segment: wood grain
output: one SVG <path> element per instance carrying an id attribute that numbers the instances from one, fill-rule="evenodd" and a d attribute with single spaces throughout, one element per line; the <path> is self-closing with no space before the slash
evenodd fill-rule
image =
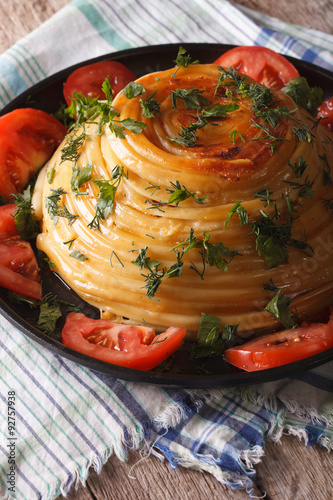
<path id="1" fill-rule="evenodd" d="M 333 34 L 333 5 L 332 0 L 251 0 L 237 0 L 235 3 L 258 11 L 269 16 L 275 17 L 286 22 L 318 30 L 331 34 Z"/>
<path id="2" fill-rule="evenodd" d="M 168 464 L 151 455 L 142 461 L 138 452 L 131 452 L 128 461 L 124 463 L 115 457 L 111 457 L 99 476 L 93 469 L 86 486 L 79 485 L 78 490 L 73 487 L 66 500 L 102 500 L 106 499 L 123 500 L 182 500 L 186 499 L 197 500 L 249 500 L 248 494 L 243 491 L 233 491 L 219 482 L 211 475 L 190 469 L 179 468 L 171 471 Z M 265 456 L 257 468 L 258 480 L 254 495 L 259 497 L 265 492 L 265 500 L 333 500 L 332 455 L 321 447 L 307 447 L 293 436 L 283 436 L 281 445 L 268 442 Z M 15 42 L 37 27 L 69 2 L 69 0 L 0 0 L 0 53 L 8 48 Z M 254 9 L 287 22 L 314 28 L 329 33 L 333 33 L 333 11 L 332 0 L 237 0 L 238 4 Z"/>

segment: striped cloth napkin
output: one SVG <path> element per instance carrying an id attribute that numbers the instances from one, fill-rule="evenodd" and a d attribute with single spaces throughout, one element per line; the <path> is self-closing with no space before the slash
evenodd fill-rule
<path id="1" fill-rule="evenodd" d="M 319 443 L 329 449 L 333 448 L 333 362 L 293 378 L 251 387 L 205 390 L 190 390 L 163 388 L 118 380 L 92 371 L 49 351 L 25 336 L 1 316 L 0 323 L 0 499 L 48 500 L 67 493 L 78 478 L 84 485 L 92 465 L 99 471 L 112 453 L 125 461 L 127 449 L 140 449 L 148 442 L 156 450 L 168 458 L 172 466 L 181 465 L 207 471 L 232 488 L 246 488 L 250 493 L 256 477 L 255 466 L 264 454 L 265 440 L 270 439 L 278 440 L 283 432 L 299 435 L 307 444 Z M 160 0 L 144 2 L 133 0 L 74 0 L 47 22 L 0 56 L 0 106 L 4 105 L 31 85 L 67 66 L 99 55 L 133 47 L 164 43 L 213 42 L 247 45 L 259 44 L 333 70 L 333 36 L 287 24 L 222 0 L 193 0 L 190 7 L 175 0 Z"/>

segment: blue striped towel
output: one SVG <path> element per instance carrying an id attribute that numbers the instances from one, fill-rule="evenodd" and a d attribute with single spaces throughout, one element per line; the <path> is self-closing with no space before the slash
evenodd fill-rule
<path id="1" fill-rule="evenodd" d="M 318 443 L 330 450 L 333 446 L 333 363 L 285 380 L 250 387 L 204 390 L 190 390 L 163 388 L 119 380 L 94 372 L 47 350 L 25 336 L 2 317 L 0 323 L 0 400 L 0 498 L 37 499 L 48 500 L 67 493 L 78 478 L 84 484 L 93 465 L 99 472 L 111 453 L 126 461 L 127 449 L 140 449 L 147 443 L 167 457 L 172 466 L 181 465 L 206 471 L 232 488 L 245 488 L 250 492 L 256 475 L 255 466 L 263 455 L 266 439 L 278 440 L 283 432 L 299 435 L 308 444 Z M 142 1 L 132 0 L 74 0 L 47 22 L 0 56 L 0 106 L 4 105 L 27 88 L 58 70 L 89 58 L 124 49 L 161 43 L 214 42 L 247 45 L 259 44 L 333 70 L 333 36 L 287 24 L 222 0 L 194 0 L 189 7 L 175 0 Z"/>

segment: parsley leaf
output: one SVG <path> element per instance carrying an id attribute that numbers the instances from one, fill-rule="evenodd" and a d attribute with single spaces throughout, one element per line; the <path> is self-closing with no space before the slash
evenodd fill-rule
<path id="1" fill-rule="evenodd" d="M 37 323 L 38 328 L 42 331 L 46 333 L 50 333 L 54 332 L 57 320 L 63 315 L 60 308 L 60 304 L 57 298 L 51 294 L 47 294 L 43 299 L 42 303 L 40 306 L 40 310 L 39 317 Z"/>
<path id="2" fill-rule="evenodd" d="M 221 323 L 221 319 L 206 313 L 201 313 L 201 319 L 198 333 L 197 342 L 191 352 L 191 359 L 215 356 L 220 356 L 226 348 L 228 344 L 234 340 L 237 334 L 238 325 L 224 325 L 221 333 L 220 331 Z"/>
<path id="3" fill-rule="evenodd" d="M 38 224 L 35 218 L 35 212 L 31 205 L 31 199 L 32 195 L 30 186 L 21 193 L 16 194 L 15 197 L 16 208 L 14 214 L 15 226 L 18 232 L 22 239 L 27 240 L 35 239 L 39 233 L 39 229 Z"/>
<path id="4" fill-rule="evenodd" d="M 293 328 L 297 326 L 292 317 L 291 311 L 289 309 L 289 305 L 291 304 L 292 300 L 284 295 L 283 294 L 281 289 L 279 289 L 275 295 L 267 305 L 265 310 L 270 313 L 283 324 L 284 328 L 287 329 Z"/>
<path id="5" fill-rule="evenodd" d="M 186 68 L 191 64 L 197 64 L 200 62 L 197 60 L 192 62 L 192 58 L 182 46 L 180 46 L 178 52 L 176 60 L 174 61 L 177 67 L 178 67 L 173 75 L 174 77 L 180 67 L 182 67 Z"/>
<path id="6" fill-rule="evenodd" d="M 292 79 L 281 89 L 284 93 L 290 96 L 295 102 L 297 104 L 301 106 L 314 116 L 318 115 L 317 114 L 317 108 L 322 102 L 323 96 L 323 92 L 321 88 L 317 87 L 310 87 L 305 77 L 298 76 Z"/>
<path id="7" fill-rule="evenodd" d="M 76 259 L 80 261 L 84 261 L 89 260 L 83 253 L 78 250 L 74 250 L 68 255 L 71 257 Z"/>
<path id="8" fill-rule="evenodd" d="M 224 227 L 225 229 L 234 214 L 237 214 L 242 225 L 246 225 L 248 222 L 248 214 L 245 208 L 241 205 L 241 201 L 237 201 L 235 205 L 231 208 L 228 214 L 228 216 L 225 222 Z"/>
<path id="9" fill-rule="evenodd" d="M 200 90 L 192 88 L 188 89 L 176 89 L 176 91 L 171 90 L 173 108 L 176 108 L 178 103 L 178 99 L 183 100 L 185 106 L 189 109 L 200 109 L 203 104 L 208 105 L 208 99 L 203 95 L 203 90 Z"/>
<path id="10" fill-rule="evenodd" d="M 119 93 L 124 94 L 125 94 L 126 98 L 131 99 L 140 96 L 145 90 L 142 84 L 139 84 L 135 82 L 131 82 L 126 85 L 126 87 Z"/>
<path id="11" fill-rule="evenodd" d="M 87 194 L 85 193 L 80 191 L 81 186 L 87 182 L 91 180 L 92 176 L 91 177 L 91 173 L 93 166 L 92 161 L 89 161 L 87 165 L 86 165 L 82 168 L 78 165 L 74 165 L 72 168 L 72 174 L 70 182 L 72 191 L 74 192 L 76 196 L 82 194 Z"/>
<path id="12" fill-rule="evenodd" d="M 144 100 L 140 98 L 140 104 L 142 112 L 142 115 L 146 118 L 152 118 L 157 115 L 160 111 L 160 106 L 159 102 L 154 99 L 156 92 L 155 92 L 148 98 Z"/>
<path id="13" fill-rule="evenodd" d="M 115 196 L 120 183 L 123 176 L 128 177 L 124 170 L 124 166 L 116 165 L 113 169 L 111 179 L 107 180 L 94 180 L 93 182 L 98 186 L 99 190 L 99 194 L 97 199 L 96 208 L 96 212 L 94 217 L 88 225 L 89 229 L 100 229 L 100 222 L 106 219 L 109 215 L 113 213 L 114 208 Z"/>

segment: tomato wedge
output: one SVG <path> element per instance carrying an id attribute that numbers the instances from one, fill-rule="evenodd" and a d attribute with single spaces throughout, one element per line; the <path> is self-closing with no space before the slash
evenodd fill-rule
<path id="1" fill-rule="evenodd" d="M 276 367 L 309 357 L 333 347 L 333 309 L 328 323 L 316 323 L 303 325 L 297 328 L 266 335 L 257 338 L 245 343 L 244 345 L 234 347 L 224 351 L 225 358 L 229 363 L 247 371 L 256 371 Z"/>
<path id="2" fill-rule="evenodd" d="M 18 237 L 1 240 L 0 245 L 0 286 L 1 286 L 18 293 L 38 300 L 42 300 L 42 288 L 41 288 L 39 271 L 35 255 L 31 247 L 30 243 L 22 240 Z"/>
<path id="3" fill-rule="evenodd" d="M 16 204 L 12 203 L 6 205 L 0 206 L 0 240 L 9 238 L 13 236 L 17 236 L 18 234 L 15 224 L 14 216 L 16 208 Z"/>
<path id="4" fill-rule="evenodd" d="M 157 336 L 152 328 L 140 326 L 118 324 L 110 320 L 96 319 L 91 319 L 80 313 L 69 313 L 62 331 L 62 340 L 65 345 L 75 350 L 103 361 L 140 370 L 150 370 L 166 359 L 181 346 L 185 335 L 185 328 L 171 327 Z"/>
<path id="5" fill-rule="evenodd" d="M 333 131 L 333 97 L 332 97 L 322 103 L 317 109 L 318 110 L 317 115 L 317 119 L 321 117 L 321 123 L 328 128 L 328 129 Z"/>
<path id="6" fill-rule="evenodd" d="M 42 300 L 42 291 L 39 270 L 35 255 L 29 242 L 22 240 L 19 236 L 15 227 L 14 214 L 16 208 L 16 204 L 9 204 L 0 207 L 0 286 L 4 287 L 18 293 L 38 300 Z"/>
<path id="7" fill-rule="evenodd" d="M 57 120 L 48 114 L 42 111 L 30 108 L 21 108 L 13 111 L 0 117 L 0 192 L 9 202 L 11 194 L 16 194 L 22 191 L 27 183 L 41 166 L 50 158 L 53 152 L 63 139 L 67 132 L 66 128 Z"/>
<path id="8" fill-rule="evenodd" d="M 240 46 L 232 49 L 221 55 L 214 63 L 226 67 L 232 67 L 249 76 L 265 86 L 279 90 L 288 82 L 293 78 L 299 76 L 299 73 L 292 63 L 287 60 L 284 56 L 266 47 L 254 46 Z"/>
<path id="9" fill-rule="evenodd" d="M 81 67 L 74 71 L 68 78 L 64 87 L 64 96 L 68 106 L 71 104 L 71 97 L 73 96 L 73 92 L 78 92 L 90 97 L 98 98 L 102 100 L 106 98 L 104 93 L 102 90 L 102 84 L 107 76 L 109 77 L 113 93 L 113 97 L 127 85 L 127 84 L 136 79 L 136 76 L 125 66 L 121 63 L 114 61 L 103 61 Z"/>

